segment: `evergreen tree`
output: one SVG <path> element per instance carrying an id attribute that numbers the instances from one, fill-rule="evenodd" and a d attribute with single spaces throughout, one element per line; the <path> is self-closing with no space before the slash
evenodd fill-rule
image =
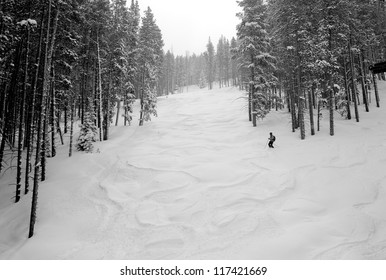
<path id="1" fill-rule="evenodd" d="M 231 66 L 231 70 L 232 86 L 237 86 L 238 84 L 238 67 L 239 61 L 238 63 L 239 56 L 237 51 L 238 47 L 237 46 L 237 42 L 235 38 L 233 37 L 232 36 L 230 47 Z"/>
<path id="2" fill-rule="evenodd" d="M 218 79 L 220 88 L 223 86 L 229 86 L 230 61 L 230 45 L 228 40 L 223 36 L 221 36 L 217 45 L 217 54 L 216 52 L 217 67 Z"/>
<path id="3" fill-rule="evenodd" d="M 76 147 L 78 151 L 93 152 L 93 142 L 97 141 L 98 130 L 95 124 L 95 117 L 94 113 L 88 112 L 86 113 L 85 114 L 85 118 L 83 124 L 80 125 L 80 129 L 79 138 L 78 136 Z"/>
<path id="4" fill-rule="evenodd" d="M 242 65 L 240 67 L 248 69 L 249 75 L 248 82 L 249 86 L 248 105 L 249 120 L 252 121 L 252 114 L 255 110 L 256 107 L 260 107 L 264 104 L 257 104 L 263 100 L 257 97 L 254 93 L 264 94 L 267 96 L 271 84 L 276 82 L 276 79 L 274 75 L 275 65 L 275 59 L 270 53 L 270 42 L 267 31 L 267 23 L 266 6 L 262 0 L 243 0 L 238 2 L 239 6 L 243 9 L 238 15 L 242 22 L 237 27 L 238 46 L 237 50 L 240 56 Z"/>
<path id="5" fill-rule="evenodd" d="M 329 101 L 328 106 L 330 118 L 330 134 L 334 135 L 334 111 L 339 107 L 344 106 L 347 118 L 351 119 L 350 105 L 354 104 L 356 120 L 359 121 L 358 105 L 359 97 L 357 89 L 358 80 L 362 88 L 362 103 L 368 112 L 367 71 L 368 63 L 373 60 L 377 52 L 381 36 L 377 36 L 377 8 L 379 8 L 377 1 L 356 1 L 339 0 L 313 1 L 298 0 L 294 1 L 276 0 L 268 1 L 270 28 L 269 32 L 274 42 L 274 52 L 278 59 L 279 70 L 277 74 L 285 89 L 290 110 L 293 115 L 293 128 L 301 127 L 301 137 L 304 139 L 303 120 L 305 104 L 310 104 L 309 109 L 311 126 L 313 122 L 313 107 L 319 104 L 317 92 L 321 93 L 320 97 Z M 314 134 L 311 127 L 311 134 Z"/>
<path id="6" fill-rule="evenodd" d="M 82 125 L 90 126 L 95 133 L 95 124 L 100 130 L 100 139 L 102 139 L 102 125 L 104 129 L 104 138 L 108 139 L 108 128 L 114 112 L 119 110 L 123 99 L 125 123 L 131 120 L 132 109 L 139 80 L 137 74 L 140 68 L 139 45 L 139 27 L 140 19 L 138 2 L 133 0 L 129 9 L 124 0 L 98 0 L 88 1 L 70 0 L 66 1 L 56 0 L 35 1 L 31 0 L 0 1 L 0 172 L 4 172 L 4 167 L 17 153 L 16 184 L 15 202 L 22 198 L 22 175 L 24 175 L 24 194 L 31 190 L 30 181 L 33 177 L 33 188 L 29 237 L 33 237 L 37 211 L 39 182 L 49 175 L 46 158 L 55 156 L 58 134 L 63 144 L 62 126 L 67 134 L 68 118 L 71 118 L 71 126 L 79 119 Z M 144 104 L 144 109 L 154 115 L 154 98 L 150 96 L 157 81 L 162 60 L 153 60 L 146 63 L 156 67 L 148 71 L 155 79 L 153 84 L 147 83 L 144 90 L 149 97 Z M 162 57 L 162 43 L 158 40 L 158 48 L 153 44 L 155 56 Z M 70 134 L 70 157 L 72 150 L 73 128 Z M 155 32 L 151 35 L 162 39 L 158 28 L 158 36 Z M 87 139 L 80 138 L 80 142 L 87 143 Z M 143 117 L 148 120 L 149 115 Z"/>
<path id="7" fill-rule="evenodd" d="M 163 70 L 162 68 L 163 73 L 162 82 L 164 90 L 166 95 L 171 94 L 173 94 L 174 90 L 174 76 L 175 66 L 174 68 L 175 62 L 174 55 L 168 50 L 164 56 L 163 63 Z"/>
<path id="8" fill-rule="evenodd" d="M 199 83 L 199 86 L 201 89 L 206 87 L 207 85 L 206 78 L 204 72 L 205 71 L 201 71 Z"/>
<path id="9" fill-rule="evenodd" d="M 145 121 L 149 121 L 151 115 L 156 116 L 156 104 L 157 98 L 156 83 L 162 69 L 162 65 L 163 51 L 162 53 L 163 44 L 162 35 L 160 30 L 155 21 L 154 16 L 150 8 L 148 8 L 145 12 L 139 32 L 139 64 L 140 74 L 139 79 L 141 87 L 141 97 L 140 95 L 141 105 L 140 120 L 139 125 L 142 126 Z"/>
<path id="10" fill-rule="evenodd" d="M 207 50 L 205 54 L 207 66 L 207 81 L 209 89 L 210 90 L 214 89 L 213 88 L 213 84 L 215 75 L 215 54 L 214 47 L 212 43 L 210 37 L 207 46 Z"/>

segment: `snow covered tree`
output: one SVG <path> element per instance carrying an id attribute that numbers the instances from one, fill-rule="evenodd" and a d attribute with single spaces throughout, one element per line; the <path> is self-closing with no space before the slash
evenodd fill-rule
<path id="1" fill-rule="evenodd" d="M 162 39 L 160 31 L 150 33 L 148 38 L 143 37 L 142 46 L 139 46 L 139 35 L 140 17 L 138 1 L 132 0 L 129 8 L 125 0 L 66 0 L 46 0 L 42 1 L 24 0 L 0 1 L 0 172 L 4 172 L 5 166 L 17 155 L 15 202 L 22 198 L 22 175 L 24 175 L 24 195 L 32 189 L 32 200 L 29 237 L 33 236 L 36 217 L 39 184 L 48 174 L 46 157 L 55 157 L 58 134 L 63 140 L 62 129 L 66 134 L 70 116 L 72 125 L 79 119 L 83 125 L 97 125 L 100 130 L 100 138 L 107 139 L 109 126 L 116 107 L 118 112 L 123 100 L 125 124 L 131 121 L 134 101 L 142 80 L 138 74 L 142 65 L 151 66 L 145 74 L 153 78 L 146 77 L 143 93 L 147 96 L 144 107 L 149 114 L 143 115 L 146 120 L 150 119 L 150 114 L 155 114 L 155 90 L 162 60 Z M 139 53 L 152 39 L 156 39 L 156 43 L 152 42 L 153 54 L 141 58 L 151 58 L 143 65 Z M 33 177 L 33 187 L 29 184 Z M 72 142 L 69 147 L 71 156 Z M 72 129 L 70 139 L 74 136 Z"/>
<path id="2" fill-rule="evenodd" d="M 187 75 L 185 64 L 185 59 L 183 56 L 179 55 L 175 57 L 175 67 L 174 65 L 175 70 L 175 74 L 174 78 L 177 89 L 178 87 L 179 93 L 181 93 L 183 92 L 183 88 L 186 84 L 187 78 L 186 79 Z"/>
<path id="3" fill-rule="evenodd" d="M 256 118 L 259 119 L 263 120 L 269 112 L 270 110 L 269 101 L 266 95 L 261 93 L 256 93 L 255 92 L 253 102 L 254 100 L 254 114 L 256 114 Z"/>
<path id="4" fill-rule="evenodd" d="M 206 77 L 204 71 L 201 71 L 199 82 L 199 86 L 201 89 L 206 87 L 207 86 Z"/>
<path id="5" fill-rule="evenodd" d="M 356 120 L 359 121 L 358 101 L 359 97 L 357 85 L 361 85 L 362 91 L 362 103 L 368 112 L 368 74 L 367 70 L 370 62 L 375 61 L 376 53 L 380 54 L 379 47 L 382 37 L 378 33 L 380 23 L 377 11 L 380 7 L 378 1 L 362 1 L 334 0 L 316 1 L 296 0 L 292 1 L 278 0 L 269 0 L 268 5 L 268 16 L 270 24 L 269 32 L 274 42 L 274 52 L 278 60 L 279 71 L 278 75 L 285 89 L 290 110 L 293 115 L 293 127 L 298 128 L 303 116 L 300 107 L 301 98 L 309 99 L 309 103 L 310 119 L 314 118 L 312 109 L 317 105 L 317 92 L 321 92 L 321 98 L 327 98 L 330 118 L 330 134 L 334 135 L 334 112 L 337 108 L 336 104 L 346 104 L 347 118 L 351 120 L 350 104 L 354 103 Z M 344 94 L 340 93 L 339 89 L 344 89 Z"/>
<path id="6" fill-rule="evenodd" d="M 234 37 L 231 39 L 230 48 L 230 52 L 231 66 L 230 70 L 231 72 L 232 86 L 237 86 L 238 84 L 238 65 L 237 46 L 237 42 L 235 38 Z"/>
<path id="7" fill-rule="evenodd" d="M 213 84 L 215 75 L 215 54 L 214 47 L 212 43 L 210 37 L 209 40 L 207 44 L 207 50 L 205 54 L 206 61 L 207 65 L 207 81 L 209 89 L 210 90 L 214 89 L 213 88 Z"/>
<path id="8" fill-rule="evenodd" d="M 83 124 L 80 125 L 80 129 L 79 138 L 78 136 L 76 147 L 78 151 L 92 152 L 93 150 L 93 142 L 97 141 L 98 130 L 95 124 L 95 117 L 94 113 L 88 112 L 86 112 Z"/>
<path id="9" fill-rule="evenodd" d="M 166 94 L 173 94 L 174 92 L 175 85 L 174 84 L 175 60 L 173 53 L 171 51 L 167 51 L 165 55 L 163 60 L 164 62 L 163 70 L 164 80 L 164 85 Z"/>
<path id="10" fill-rule="evenodd" d="M 139 11 L 137 7 L 138 3 L 131 2 L 130 11 L 126 6 L 126 0 L 114 0 L 112 8 L 113 15 L 112 26 L 112 30 L 109 39 L 109 59 L 110 63 L 109 68 L 112 76 L 111 93 L 111 102 L 112 104 L 116 103 L 116 124 L 117 126 L 120 115 L 121 102 L 123 101 L 125 111 L 123 115 L 125 116 L 132 110 L 131 105 L 131 96 L 134 92 L 134 74 L 136 69 L 135 58 L 137 54 L 136 43 L 137 45 L 138 15 Z M 126 120 L 131 119 L 127 115 Z"/>
<path id="11" fill-rule="evenodd" d="M 276 60 L 270 53 L 271 48 L 267 30 L 267 21 L 266 6 L 262 0 L 243 0 L 238 2 L 239 6 L 242 8 L 242 12 L 238 14 L 241 22 L 237 27 L 238 48 L 237 51 L 239 53 L 241 61 L 241 68 L 245 68 L 249 70 L 249 74 L 248 81 L 243 81 L 249 83 L 248 106 L 249 121 L 252 121 L 252 114 L 257 106 L 261 108 L 262 104 L 258 104 L 261 100 L 260 98 L 256 98 L 255 93 L 266 94 L 271 86 L 276 80 L 274 73 Z"/>
<path id="12" fill-rule="evenodd" d="M 224 86 L 229 86 L 230 64 L 230 45 L 228 40 L 223 36 L 221 36 L 218 42 L 217 47 L 216 58 L 217 64 L 216 62 L 218 80 L 220 88 Z"/>
<path id="13" fill-rule="evenodd" d="M 156 83 L 162 67 L 163 50 L 162 52 L 163 44 L 162 35 L 160 30 L 155 21 L 154 16 L 150 8 L 148 8 L 145 12 L 139 32 L 139 70 L 140 68 L 139 76 L 141 95 L 140 94 L 141 106 L 139 125 L 142 126 L 144 122 L 151 120 L 150 116 L 152 115 L 156 116 L 156 106 L 157 98 Z"/>

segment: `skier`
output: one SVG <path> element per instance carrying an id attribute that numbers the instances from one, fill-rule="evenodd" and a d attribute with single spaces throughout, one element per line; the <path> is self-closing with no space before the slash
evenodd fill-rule
<path id="1" fill-rule="evenodd" d="M 274 148 L 273 144 L 276 139 L 276 138 L 272 133 L 271 131 L 270 133 L 270 137 L 268 138 L 269 140 L 268 146 L 271 148 Z"/>

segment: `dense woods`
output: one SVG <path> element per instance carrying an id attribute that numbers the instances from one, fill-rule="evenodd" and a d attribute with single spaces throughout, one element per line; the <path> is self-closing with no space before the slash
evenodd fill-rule
<path id="1" fill-rule="evenodd" d="M 114 0 L 0 0 L 0 173 L 16 168 L 14 201 L 18 203 L 23 195 L 33 192 L 29 238 L 33 235 L 38 197 L 39 182 L 46 180 L 47 159 L 55 157 L 57 145 L 64 145 L 64 136 L 70 139 L 68 154 L 72 155 L 74 147 L 81 151 L 92 152 L 92 142 L 109 140 L 109 126 L 118 124 L 122 116 L 124 125 L 134 125 L 132 114 L 135 100 L 140 101 L 140 126 L 157 114 L 156 106 L 157 96 L 185 92 L 193 85 L 205 88 L 236 86 L 247 92 L 248 118 L 256 126 L 256 119 L 262 119 L 272 110 L 287 109 L 291 115 L 293 132 L 299 131 L 301 140 L 306 138 L 306 128 L 312 136 L 320 129 L 320 119 L 327 109 L 330 121 L 329 134 L 335 135 L 334 122 L 336 115 L 359 122 L 361 113 L 370 111 L 369 103 L 373 102 L 379 108 L 380 100 L 377 88 L 377 80 L 385 78 L 384 74 L 373 74 L 369 69 L 369 65 L 386 60 L 386 19 L 385 2 L 381 0 L 293 0 L 242 0 L 237 2 L 241 9 L 236 39 L 222 37 L 214 43 L 209 36 L 205 53 L 177 55 L 170 51 L 164 51 L 161 31 L 150 8 L 141 13 L 138 1 Z M 74 122 L 80 123 L 79 137 L 74 138 Z"/>
<path id="2" fill-rule="evenodd" d="M 151 119 L 150 114 L 156 114 L 154 101 L 157 91 L 163 55 L 162 50 L 163 44 L 161 32 L 155 22 L 151 9 L 147 9 L 141 19 L 138 1 L 128 3 L 124 0 L 72 0 L 68 1 L 54 0 L 39 1 L 25 0 L 23 1 L 0 1 L 0 8 L 0 131 L 1 135 L 0 158 L 0 170 L 5 173 L 9 168 L 17 169 L 16 188 L 14 200 L 18 202 L 22 195 L 32 191 L 33 196 L 29 237 L 33 235 L 36 216 L 39 182 L 46 180 L 47 158 L 56 156 L 56 145 L 64 143 L 63 138 L 66 134 L 70 139 L 69 156 L 71 156 L 74 143 L 79 151 L 92 151 L 92 141 L 109 139 L 109 129 L 115 115 L 124 117 L 124 126 L 131 123 L 132 106 L 135 99 L 140 97 L 142 106 L 140 124 Z M 78 119 L 81 126 L 79 138 L 73 140 L 74 123 Z"/>
<path id="3" fill-rule="evenodd" d="M 363 106 L 364 111 L 369 112 L 369 103 L 374 102 L 378 108 L 380 100 L 377 87 L 377 79 L 385 79 L 384 74 L 373 75 L 368 66 L 386 60 L 386 23 L 385 2 L 381 0 L 349 0 L 297 1 L 274 0 L 269 1 L 255 0 L 243 0 L 238 2 L 243 11 L 239 15 L 241 22 L 237 28 L 237 52 L 241 82 L 248 89 L 249 119 L 254 115 L 263 119 L 270 109 L 280 107 L 286 104 L 292 117 L 292 129 L 294 133 L 299 128 L 301 140 L 306 138 L 305 128 L 309 127 L 311 136 L 318 130 L 324 107 L 329 110 L 328 117 L 330 121 L 330 135 L 335 135 L 334 120 L 337 113 L 348 119 L 354 118 L 358 123 L 363 110 L 358 106 Z M 374 96 L 369 95 L 372 88 Z M 315 128 L 315 114 L 317 127 Z"/>

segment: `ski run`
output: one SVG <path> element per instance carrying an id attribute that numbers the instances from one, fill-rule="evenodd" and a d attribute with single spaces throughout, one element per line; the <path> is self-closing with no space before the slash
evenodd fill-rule
<path id="1" fill-rule="evenodd" d="M 237 88 L 216 88 L 212 91 L 189 88 L 189 92 L 158 98 L 158 117 L 141 127 L 137 126 L 138 115 L 134 119 L 135 125 L 124 127 L 122 119 L 118 127 L 112 127 L 109 141 L 96 143 L 94 153 L 75 152 L 72 158 L 68 158 L 68 145 L 59 147 L 57 156 L 50 160 L 46 181 L 41 183 L 36 226 L 33 238 L 27 239 L 31 199 L 31 193 L 22 197 L 17 207 L 12 200 L 14 190 L 12 170 L 5 172 L 0 181 L 0 259 L 179 259 L 386 259 L 386 110 L 371 104 L 369 114 L 360 106 L 361 121 L 345 120 L 336 113 L 336 136 L 329 136 L 328 112 L 324 111 L 320 132 L 301 141 L 298 131 L 292 134 L 288 110 L 273 111 L 254 128 L 248 120 L 246 95 Z M 266 147 L 270 131 L 277 137 L 275 150 Z M 386 83 L 381 81 L 381 100 L 385 99 Z"/>

